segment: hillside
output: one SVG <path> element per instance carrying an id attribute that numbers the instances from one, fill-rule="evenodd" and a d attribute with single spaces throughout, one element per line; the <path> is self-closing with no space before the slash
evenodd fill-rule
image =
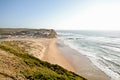
<path id="1" fill-rule="evenodd" d="M 1 80 L 28 80 L 26 79 L 33 80 L 85 80 L 84 78 L 79 76 L 72 72 L 68 71 L 65 69 L 57 65 L 54 65 L 44 61 L 42 61 L 31 55 L 24 49 L 26 49 L 25 46 L 21 46 L 20 44 L 22 43 L 19 41 L 4 41 L 0 43 L 0 65 L 1 63 L 0 68 L 0 76 Z"/>

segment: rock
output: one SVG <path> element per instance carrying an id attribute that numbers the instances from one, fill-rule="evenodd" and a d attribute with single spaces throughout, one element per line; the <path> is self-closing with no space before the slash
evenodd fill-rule
<path id="1" fill-rule="evenodd" d="M 2 32 L 0 32 L 0 35 L 3 37 L 9 38 L 10 37 L 22 37 L 23 38 L 28 37 L 41 38 L 55 38 L 57 34 L 56 34 L 55 30 L 51 29 L 19 29 L 15 28 L 17 29 L 1 29 L 3 30 L 0 29 Z"/>

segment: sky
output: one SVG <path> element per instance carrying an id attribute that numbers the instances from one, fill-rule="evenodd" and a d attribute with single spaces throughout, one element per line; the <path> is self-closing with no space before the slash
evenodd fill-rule
<path id="1" fill-rule="evenodd" d="M 74 30 L 120 30 L 120 0 L 0 0 L 0 28 L 38 28 L 36 29 L 43 28 L 52 28 L 58 30 L 58 29 L 67 30 L 65 29 Z"/>

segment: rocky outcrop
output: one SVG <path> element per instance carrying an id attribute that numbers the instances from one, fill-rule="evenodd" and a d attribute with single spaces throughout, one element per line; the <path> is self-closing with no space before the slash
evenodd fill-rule
<path id="1" fill-rule="evenodd" d="M 55 38 L 57 34 L 56 34 L 55 30 L 51 29 L 0 29 L 0 38 L 4 38 L 15 37 L 28 37 L 41 38 Z"/>
<path id="2" fill-rule="evenodd" d="M 56 30 L 51 29 L 50 32 L 51 33 L 47 36 L 50 38 L 55 38 L 57 34 L 55 31 Z"/>

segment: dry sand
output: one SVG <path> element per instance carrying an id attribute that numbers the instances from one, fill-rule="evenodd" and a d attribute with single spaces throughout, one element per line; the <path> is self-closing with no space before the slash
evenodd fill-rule
<path id="1" fill-rule="evenodd" d="M 75 70 L 73 66 L 68 62 L 62 54 L 60 50 L 57 46 L 56 43 L 57 43 L 57 39 L 55 38 L 53 39 L 52 39 L 49 45 L 47 50 L 42 59 L 43 60 L 49 62 L 53 64 L 57 64 L 70 71 L 76 72 L 75 71 Z"/>
<path id="2" fill-rule="evenodd" d="M 57 38 L 51 38 L 53 39 L 45 38 L 13 38 L 15 37 L 11 38 L 3 39 L 3 41 L 26 41 L 31 48 L 27 51 L 30 51 L 27 53 L 31 54 L 36 57 L 40 59 L 51 63 L 52 64 L 57 64 L 70 71 L 75 72 L 75 68 L 68 62 L 62 54 L 57 45 L 56 46 L 57 41 Z M 42 51 L 41 48 L 41 47 L 43 47 Z"/>
<path id="3" fill-rule="evenodd" d="M 30 37 L 26 38 L 18 38 L 14 37 L 12 38 L 8 38 L 0 40 L 1 41 L 25 41 L 28 46 L 29 47 L 31 48 L 27 49 L 28 53 L 40 59 L 42 58 L 48 46 L 52 40 L 53 39 L 45 38 L 28 38 Z"/>
<path id="4" fill-rule="evenodd" d="M 38 38 L 40 39 L 26 38 L 21 38 L 23 39 L 19 38 L 21 39 L 17 38 L 18 39 L 14 38 L 16 39 L 12 38 L 14 39 L 7 39 L 11 41 L 12 40 L 18 40 L 33 41 L 34 43 L 34 45 L 40 45 L 44 46 L 46 50 L 45 50 L 44 54 L 43 52 L 42 54 L 34 51 L 35 55 L 36 53 L 38 58 L 51 63 L 53 64 L 57 64 L 63 67 L 68 70 L 72 71 L 88 79 L 89 80 L 110 80 L 110 78 L 108 76 L 95 66 L 94 66 L 90 60 L 85 56 L 84 56 L 76 51 L 72 49 L 68 46 L 64 46 L 66 45 L 59 43 L 61 44 L 57 44 L 58 40 L 56 38 L 52 39 Z M 38 48 L 36 47 L 39 51 L 39 46 Z"/>
<path id="5" fill-rule="evenodd" d="M 47 50 L 42 59 L 43 60 L 44 60 L 53 64 L 57 64 L 63 67 L 68 70 L 72 71 L 80 75 L 81 76 L 82 76 L 89 80 L 110 80 L 110 79 L 107 75 L 94 65 L 93 64 L 87 57 L 81 54 L 75 50 L 74 50 L 68 46 L 65 46 L 65 45 L 61 43 L 59 44 L 57 39 L 52 39 L 49 45 Z"/>

